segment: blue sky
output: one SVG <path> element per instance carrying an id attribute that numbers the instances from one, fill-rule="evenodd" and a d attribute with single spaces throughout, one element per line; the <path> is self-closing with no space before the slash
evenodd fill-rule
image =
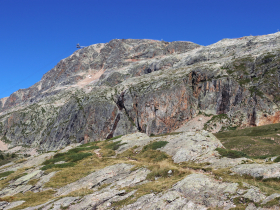
<path id="1" fill-rule="evenodd" d="M 116 38 L 151 39 L 170 41 L 191 41 L 203 45 L 208 45 L 216 42 L 224 38 L 234 38 L 252 35 L 262 35 L 276 32 L 280 27 L 280 0 L 274 0 L 145 0 L 0 0 L 0 98 L 4 97 L 21 88 L 27 88 L 40 80 L 43 75 L 52 68 L 62 59 L 69 56 L 76 50 L 75 45 L 79 43 L 86 46 L 97 43 L 104 43 Z"/>

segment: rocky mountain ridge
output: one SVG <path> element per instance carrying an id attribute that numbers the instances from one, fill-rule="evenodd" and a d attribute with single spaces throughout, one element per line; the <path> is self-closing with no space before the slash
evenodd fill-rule
<path id="1" fill-rule="evenodd" d="M 58 149 L 72 143 L 87 142 L 140 131 L 149 135 L 154 134 L 168 133 L 180 128 L 193 119 L 199 113 L 215 116 L 205 124 L 204 129 L 211 131 L 227 130 L 236 127 L 243 127 L 261 125 L 279 122 L 279 65 L 280 33 L 261 36 L 252 36 L 235 39 L 225 39 L 208 46 L 202 46 L 189 42 L 169 42 L 150 40 L 113 40 L 105 44 L 97 44 L 78 50 L 71 56 L 61 61 L 50 71 L 45 74 L 40 82 L 27 89 L 17 91 L 7 98 L 1 99 L 0 106 L 0 135 L 3 140 L 14 145 L 27 145 L 45 150 L 51 150 Z"/>

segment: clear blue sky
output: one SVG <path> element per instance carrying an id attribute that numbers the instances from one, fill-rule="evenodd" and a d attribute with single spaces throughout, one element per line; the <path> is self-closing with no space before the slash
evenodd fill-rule
<path id="1" fill-rule="evenodd" d="M 276 32 L 280 27 L 280 0 L 274 0 L 146 0 L 0 0 L 0 98 L 4 97 L 21 88 L 26 88 L 39 81 L 44 74 L 52 68 L 62 59 L 69 56 L 76 50 L 75 46 L 78 42 L 82 45 L 89 45 L 97 43 L 104 43 L 116 38 L 151 39 L 170 41 L 175 41 L 179 40 L 190 41 L 203 45 L 208 45 L 216 42 L 224 38 L 234 38 L 251 35 L 262 35 Z"/>

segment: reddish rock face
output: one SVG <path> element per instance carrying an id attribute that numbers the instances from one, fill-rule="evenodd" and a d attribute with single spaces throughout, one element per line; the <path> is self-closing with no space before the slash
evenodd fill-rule
<path id="1" fill-rule="evenodd" d="M 69 57 L 61 61 L 51 70 L 44 75 L 41 81 L 27 89 L 17 91 L 7 98 L 0 100 L 0 137 L 10 141 L 14 144 L 28 144 L 48 150 L 56 149 L 73 142 L 86 142 L 108 138 L 133 132 L 137 130 L 149 134 L 160 134 L 174 131 L 194 117 L 199 112 L 207 114 L 218 115 L 220 127 L 232 127 L 255 126 L 279 122 L 280 114 L 278 108 L 280 104 L 280 52 L 280 40 L 277 34 L 260 37 L 246 37 L 242 39 L 224 40 L 212 45 L 204 47 L 190 42 L 169 42 L 150 40 L 113 40 L 108 43 L 93 45 L 77 51 Z"/>
<path id="2" fill-rule="evenodd" d="M 280 112 L 278 111 L 273 114 L 275 115 L 270 115 L 270 116 L 266 114 L 263 114 L 263 115 L 259 117 L 257 124 L 257 126 L 267 125 L 268 124 L 279 123 L 280 121 Z"/>
<path id="3" fill-rule="evenodd" d="M 191 107 L 192 102 L 189 93 L 186 88 L 183 84 L 178 87 L 170 88 L 172 89 L 162 90 L 156 91 L 145 94 L 140 94 L 133 92 L 132 93 L 126 92 L 124 96 L 123 106 L 128 114 L 134 121 L 140 131 L 145 132 L 150 135 L 151 134 L 165 133 L 170 132 L 181 125 L 189 119 L 191 118 L 194 111 Z M 129 104 L 132 100 L 133 105 Z"/>

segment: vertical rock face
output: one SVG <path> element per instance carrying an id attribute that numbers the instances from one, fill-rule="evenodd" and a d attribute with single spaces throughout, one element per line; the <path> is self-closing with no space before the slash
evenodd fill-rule
<path id="1" fill-rule="evenodd" d="M 271 123 L 280 122 L 280 113 L 278 108 L 280 101 L 280 33 L 254 37 L 245 37 L 238 39 L 225 39 L 209 46 L 202 46 L 189 42 L 169 42 L 150 40 L 113 40 L 105 44 L 96 44 L 74 52 L 71 56 L 62 60 L 51 70 L 44 75 L 42 80 L 27 89 L 19 90 L 8 97 L 0 100 L 0 138 L 13 144 L 25 144 L 39 147 L 46 150 L 56 149 L 73 142 L 84 142 L 97 140 L 138 131 L 144 132 L 149 135 L 172 132 L 197 115 L 199 111 L 206 114 L 218 115 L 224 127 L 231 126 L 256 126 Z"/>
<path id="2" fill-rule="evenodd" d="M 195 104 L 185 84 L 181 83 L 180 85 L 172 84 L 167 84 L 168 88 L 163 88 L 156 90 L 152 88 L 143 93 L 139 92 L 136 90 L 127 91 L 123 93 L 122 104 L 126 112 L 134 121 L 137 126 L 138 130 L 150 134 L 164 133 L 171 132 L 175 128 L 179 127 L 183 122 L 185 122 L 195 114 L 195 110 L 192 108 L 192 104 Z"/>

